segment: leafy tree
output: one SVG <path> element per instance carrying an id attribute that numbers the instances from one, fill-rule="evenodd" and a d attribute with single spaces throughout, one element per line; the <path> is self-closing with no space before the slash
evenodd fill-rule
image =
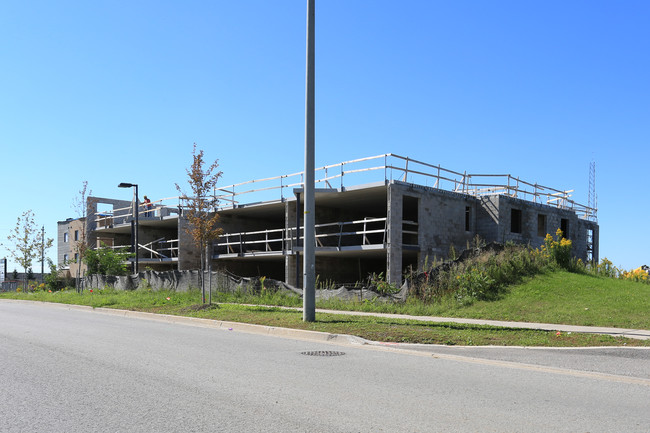
<path id="1" fill-rule="evenodd" d="M 126 248 L 115 250 L 102 244 L 102 247 L 95 249 L 87 249 L 84 260 L 87 266 L 87 274 L 114 275 L 127 275 L 127 265 L 126 260 L 133 255 L 129 252 L 128 252 Z"/>
<path id="2" fill-rule="evenodd" d="M 53 238 L 44 239 L 40 234 L 34 220 L 34 215 L 31 210 L 27 210 L 21 216 L 17 218 L 17 223 L 15 227 L 6 238 L 14 244 L 14 249 L 10 250 L 10 254 L 23 269 L 26 275 L 29 268 L 31 272 L 32 263 L 39 253 L 43 252 L 51 247 L 53 243 Z"/>
<path id="3" fill-rule="evenodd" d="M 193 162 L 190 168 L 186 170 L 191 191 L 190 195 L 185 194 L 179 185 L 175 185 L 185 202 L 184 214 L 188 221 L 187 233 L 191 236 L 200 252 L 200 262 L 202 298 L 205 304 L 205 287 L 204 274 L 211 260 L 211 255 L 206 251 L 210 246 L 222 233 L 222 229 L 217 227 L 219 217 L 216 211 L 218 200 L 215 196 L 214 189 L 223 172 L 218 170 L 218 159 L 204 169 L 204 150 L 197 151 L 196 143 L 194 143 L 192 155 Z"/>

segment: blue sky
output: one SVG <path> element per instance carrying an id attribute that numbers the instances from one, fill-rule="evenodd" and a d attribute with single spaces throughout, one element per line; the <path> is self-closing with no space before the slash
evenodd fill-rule
<path id="1" fill-rule="evenodd" d="M 461 1 L 316 0 L 316 166 L 390 152 L 430 162 L 453 170 L 480 173 L 506 173 L 559 189 L 575 189 L 574 200 L 587 205 L 589 164 L 596 161 L 601 255 L 628 269 L 649 263 L 650 232 L 644 222 L 650 214 L 647 173 L 650 156 L 650 56 L 650 3 L 646 1 Z M 85 180 L 96 196 L 130 199 L 130 191 L 116 188 L 119 182 L 139 183 L 140 191 L 153 199 L 177 195 L 174 183 L 184 183 L 194 141 L 210 160 L 219 159 L 223 185 L 303 170 L 306 0 L 173 1 L 64 1 L 5 0 L 0 5 L 0 177 L 2 184 L 0 222 L 0 257 L 9 257 L 6 238 L 22 211 L 32 209 L 50 237 L 56 237 L 56 221 L 76 216 L 71 204 Z"/>

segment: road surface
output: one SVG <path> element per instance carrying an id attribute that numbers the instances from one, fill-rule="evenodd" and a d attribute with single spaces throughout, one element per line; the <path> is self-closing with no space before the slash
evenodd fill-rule
<path id="1" fill-rule="evenodd" d="M 111 315 L 39 304 L 0 301 L 0 432 L 348 432 L 646 432 L 650 430 L 650 402 L 649 351 L 636 349 L 541 350 L 411 347 L 404 351 L 389 345 L 332 345 L 325 342 L 293 339 Z M 304 352 L 343 352 L 338 356 L 314 356 Z"/>

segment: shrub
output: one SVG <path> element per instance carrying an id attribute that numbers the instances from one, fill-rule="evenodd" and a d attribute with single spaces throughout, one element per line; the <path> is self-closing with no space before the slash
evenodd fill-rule
<path id="1" fill-rule="evenodd" d="M 127 272 L 127 265 L 126 261 L 132 254 L 126 251 L 126 248 L 115 250 L 105 246 L 103 246 L 95 250 L 88 249 L 83 259 L 88 268 L 88 274 L 111 275 L 125 275 Z"/>
<path id="2" fill-rule="evenodd" d="M 541 249 L 542 254 L 551 259 L 559 267 L 566 270 L 573 270 L 571 253 L 572 247 L 572 241 L 568 239 L 564 238 L 562 230 L 558 228 L 556 232 L 556 240 L 549 234 L 547 234 Z"/>

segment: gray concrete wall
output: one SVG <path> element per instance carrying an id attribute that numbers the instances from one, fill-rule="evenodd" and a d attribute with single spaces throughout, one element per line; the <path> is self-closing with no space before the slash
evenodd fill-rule
<path id="1" fill-rule="evenodd" d="M 179 250 L 178 251 L 179 258 L 178 259 L 178 270 L 183 270 L 200 269 L 201 256 L 198 248 L 190 234 L 188 233 L 189 223 L 187 219 L 184 215 L 181 215 L 178 220 L 178 240 L 179 238 L 178 246 Z"/>
<path id="2" fill-rule="evenodd" d="M 543 244 L 546 233 L 550 234 L 555 237 L 557 229 L 561 227 L 563 218 L 568 222 L 568 234 L 564 236 L 573 242 L 572 254 L 586 262 L 587 257 L 587 229 L 594 230 L 593 246 L 596 259 L 598 255 L 598 223 L 584 220 L 578 217 L 576 213 L 567 209 L 562 209 L 551 205 L 536 203 L 512 197 L 500 195 L 501 196 L 489 196 L 480 198 L 481 207 L 479 207 L 476 233 L 487 242 L 493 241 L 503 243 L 512 242 L 528 244 L 536 248 Z M 521 211 L 521 230 L 519 234 L 512 231 L 512 208 Z M 546 229 L 538 233 L 538 215 L 545 215 Z"/>
<path id="3" fill-rule="evenodd" d="M 468 244 L 472 242 L 479 219 L 478 214 L 480 203 L 477 198 L 452 192 L 426 187 L 398 182 L 392 182 L 388 187 L 388 218 L 387 273 L 390 282 L 399 285 L 402 281 L 402 276 L 409 264 L 413 264 L 415 268 L 421 266 L 427 261 L 431 261 L 435 258 L 448 259 L 451 244 L 459 254 Z M 404 207 L 405 196 L 417 200 L 417 242 L 419 250 L 415 259 L 406 259 L 404 251 L 403 221 L 414 216 L 405 216 Z M 470 230 L 466 230 L 465 220 L 467 207 L 470 211 Z"/>
<path id="4" fill-rule="evenodd" d="M 448 259 L 452 244 L 457 254 L 467 247 L 474 237 L 477 218 L 478 201 L 476 198 L 441 190 L 430 190 L 422 194 L 420 204 L 419 241 L 422 265 L 427 256 L 430 260 L 435 257 Z M 466 208 L 470 208 L 470 230 L 466 230 L 465 222 Z"/>
<path id="5" fill-rule="evenodd" d="M 402 241 L 403 237 L 402 232 L 403 199 L 404 188 L 394 183 L 390 183 L 387 188 L 387 241 L 386 246 L 387 250 L 386 259 L 386 278 L 389 283 L 394 284 L 400 284 L 402 279 Z"/>

